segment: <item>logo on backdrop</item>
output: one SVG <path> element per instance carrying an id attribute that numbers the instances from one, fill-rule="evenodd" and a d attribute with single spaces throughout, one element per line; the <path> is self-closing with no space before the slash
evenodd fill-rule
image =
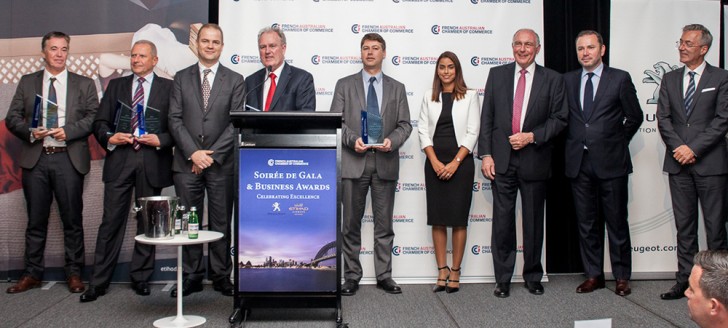
<path id="1" fill-rule="evenodd" d="M 423 255 L 434 254 L 434 246 L 393 246 L 392 250 L 392 254 L 396 256 L 405 255 Z"/>
<path id="2" fill-rule="evenodd" d="M 355 24 L 350 27 L 353 34 L 365 33 L 414 33 L 414 29 L 405 25 L 394 25 L 384 24 L 380 25 L 370 24 Z"/>
<path id="3" fill-rule="evenodd" d="M 647 76 L 643 78 L 642 82 L 645 84 L 656 84 L 653 94 L 652 98 L 646 100 L 646 104 L 657 104 L 658 102 L 660 88 L 662 79 L 665 74 L 671 71 L 676 70 L 680 67 L 676 65 L 671 65 L 663 61 L 659 61 L 653 65 L 654 70 L 645 70 L 644 73 Z"/>
<path id="4" fill-rule="evenodd" d="M 230 62 L 235 65 L 239 64 L 250 63 L 259 63 L 261 59 L 257 56 L 252 56 L 233 54 L 230 58 Z"/>
<path id="5" fill-rule="evenodd" d="M 316 95 L 319 96 L 331 96 L 333 95 L 333 91 L 329 89 L 327 89 L 323 87 L 316 87 Z"/>
<path id="6" fill-rule="evenodd" d="M 482 191 L 491 190 L 491 183 L 489 182 L 482 182 L 474 181 L 473 184 L 473 192 L 478 192 L 482 190 Z"/>
<path id="7" fill-rule="evenodd" d="M 399 154 L 399 159 L 402 160 L 412 160 L 414 159 L 414 155 L 412 154 L 410 154 L 405 151 L 400 151 Z"/>
<path id="8" fill-rule="evenodd" d="M 395 191 L 398 192 L 422 191 L 426 191 L 426 187 L 424 182 L 420 183 L 416 183 L 398 182 Z"/>
<path id="9" fill-rule="evenodd" d="M 492 218 L 489 217 L 488 218 L 486 214 L 470 214 L 469 217 L 469 222 L 473 223 L 477 222 L 482 223 L 492 222 Z"/>
<path id="10" fill-rule="evenodd" d="M 503 3 L 514 4 L 530 4 L 532 0 L 470 0 L 471 3 L 474 4 L 482 3 L 489 4 Z"/>
<path id="11" fill-rule="evenodd" d="M 395 223 L 414 223 L 414 219 L 413 218 L 409 218 L 407 215 L 399 214 L 395 214 L 394 216 L 393 214 L 392 222 Z"/>
<path id="12" fill-rule="evenodd" d="M 291 32 L 324 33 L 330 33 L 334 32 L 334 29 L 324 24 L 299 24 L 279 23 L 275 23 L 270 26 L 273 28 L 278 28 L 282 30 L 287 33 Z"/>
<path id="13" fill-rule="evenodd" d="M 395 66 L 404 65 L 433 65 L 437 64 L 437 57 L 425 56 L 393 56 L 391 61 Z"/>
<path id="14" fill-rule="evenodd" d="M 361 58 L 357 56 L 327 56 L 313 55 L 311 58 L 311 63 L 315 65 L 326 64 L 361 64 Z"/>
<path id="15" fill-rule="evenodd" d="M 470 58 L 470 63 L 474 66 L 488 65 L 495 66 L 506 64 L 513 62 L 516 58 L 508 57 L 484 57 L 474 56 Z"/>
<path id="16" fill-rule="evenodd" d="M 480 26 L 466 25 L 462 26 L 440 25 L 433 25 L 431 28 L 431 32 L 436 35 L 441 34 L 493 34 L 493 30 L 488 29 L 484 26 Z"/>

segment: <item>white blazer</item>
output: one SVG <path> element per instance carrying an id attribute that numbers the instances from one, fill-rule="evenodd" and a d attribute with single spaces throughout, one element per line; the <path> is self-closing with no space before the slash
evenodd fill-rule
<path id="1" fill-rule="evenodd" d="M 480 107 L 479 98 L 476 90 L 468 90 L 463 99 L 453 101 L 452 116 L 455 134 L 458 145 L 467 148 L 471 154 L 475 148 L 479 133 L 480 125 Z M 442 102 L 440 94 L 440 102 L 431 101 L 432 89 L 428 89 L 424 95 L 421 107 L 418 124 L 418 131 L 421 150 L 427 147 L 433 145 L 432 139 L 434 135 L 437 123 L 442 110 Z"/>

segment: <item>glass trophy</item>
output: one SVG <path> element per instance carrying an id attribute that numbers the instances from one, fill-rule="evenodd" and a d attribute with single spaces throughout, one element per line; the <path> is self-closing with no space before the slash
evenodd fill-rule
<path id="1" fill-rule="evenodd" d="M 148 133 L 149 134 L 159 134 L 161 129 L 161 114 L 160 110 L 147 105 L 146 110 L 142 116 L 142 120 L 140 123 L 140 134 Z M 141 132 L 143 128 L 144 133 Z"/>
<path id="2" fill-rule="evenodd" d="M 52 125 L 57 125 L 59 118 L 60 106 L 57 104 L 45 98 L 40 95 L 36 94 L 34 104 L 33 113 L 31 121 L 30 131 L 40 130 L 52 128 Z M 44 116 L 44 104 L 47 104 L 47 111 Z M 55 115 L 50 115 L 51 111 L 55 111 Z"/>
<path id="3" fill-rule="evenodd" d="M 131 121 L 132 117 L 135 113 L 130 106 L 118 100 L 114 124 L 116 133 L 133 133 Z"/>
<path id="4" fill-rule="evenodd" d="M 43 99 L 41 95 L 36 94 L 33 113 L 30 130 L 33 131 L 37 130 L 39 127 L 42 114 L 42 105 Z"/>
<path id="5" fill-rule="evenodd" d="M 361 110 L 361 124 L 362 132 L 361 130 L 362 139 L 363 143 L 367 146 L 374 147 L 384 145 L 381 143 L 382 127 L 382 123 L 381 116 L 373 113 L 369 113 L 365 110 Z"/>

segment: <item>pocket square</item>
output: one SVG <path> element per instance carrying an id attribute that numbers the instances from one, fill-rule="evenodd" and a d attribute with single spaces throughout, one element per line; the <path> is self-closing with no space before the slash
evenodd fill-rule
<path id="1" fill-rule="evenodd" d="M 713 91 L 715 90 L 714 86 L 713 88 L 708 88 L 701 90 L 701 94 L 702 93 Z"/>

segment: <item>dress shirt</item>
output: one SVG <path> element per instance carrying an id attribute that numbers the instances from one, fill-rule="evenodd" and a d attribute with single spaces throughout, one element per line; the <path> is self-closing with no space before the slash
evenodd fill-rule
<path id="1" fill-rule="evenodd" d="M 382 81 L 383 77 L 383 73 L 380 71 L 373 77 L 376 77 L 376 81 L 373 83 L 374 87 L 377 97 L 379 112 L 380 116 L 382 116 L 382 105 L 383 85 Z M 365 103 L 368 96 L 369 85 L 369 81 L 372 76 L 368 74 L 365 70 L 362 70 L 362 79 L 364 87 L 364 95 Z M 366 111 L 366 107 L 361 110 Z"/>
<path id="2" fill-rule="evenodd" d="M 697 68 L 692 71 L 696 73 L 694 76 L 694 81 L 696 89 L 695 93 L 697 97 L 699 91 L 698 88 L 699 82 L 702 75 L 706 66 L 706 62 L 704 60 Z M 683 96 L 685 96 L 687 92 L 688 87 L 690 78 L 688 73 L 691 71 L 687 66 L 685 66 L 683 77 Z"/>
<path id="3" fill-rule="evenodd" d="M 521 132 L 531 132 L 529 131 L 523 131 L 523 125 L 525 118 L 527 114 L 527 109 L 531 91 L 536 64 L 534 62 L 526 68 L 527 73 L 525 74 L 526 82 L 523 102 L 520 120 L 519 128 Z M 514 78 L 514 83 L 513 88 L 514 92 L 512 98 L 514 99 L 517 88 L 519 77 L 520 79 L 521 72 L 522 67 L 516 63 L 515 67 Z M 513 107 L 508 110 L 513 110 Z"/>
<path id="4" fill-rule="evenodd" d="M 58 110 L 58 127 L 62 127 L 65 126 L 66 112 L 67 107 L 66 105 L 66 101 L 68 81 L 68 72 L 65 68 L 62 72 L 55 76 L 44 70 L 43 79 L 43 89 L 42 93 L 43 101 L 44 118 L 43 122 L 45 125 L 47 114 L 47 105 L 48 93 L 50 85 L 50 78 L 54 76 L 57 80 L 53 84 L 55 88 Z M 65 147 L 66 145 L 65 141 L 59 141 L 50 136 L 44 138 L 43 143 L 44 147 Z"/>
<path id="5" fill-rule="evenodd" d="M 200 76 L 200 85 L 202 85 L 203 79 L 205 75 L 204 74 L 204 70 L 209 69 L 211 70 L 207 77 L 210 87 L 211 91 L 212 90 L 214 81 L 215 79 L 216 73 L 219 67 L 219 62 L 216 62 L 215 64 L 210 67 L 206 67 L 200 63 L 198 63 Z"/>
<path id="6" fill-rule="evenodd" d="M 268 72 L 268 76 L 264 76 L 265 84 L 264 82 L 263 93 L 263 106 L 259 109 L 264 110 L 265 106 L 265 103 L 267 99 L 270 86 L 273 80 L 269 78 L 266 78 L 271 74 L 269 73 L 274 73 L 276 77 L 275 76 L 275 80 L 276 86 L 278 86 L 281 75 L 283 69 L 286 64 L 284 60 L 282 65 L 275 70 L 271 72 Z"/>
<path id="7" fill-rule="evenodd" d="M 594 74 L 591 79 L 592 81 L 593 89 L 592 100 L 595 96 L 596 95 L 601 77 L 603 71 L 604 65 L 602 62 L 597 68 L 592 71 Z M 583 111 L 584 88 L 585 90 L 586 83 L 588 79 L 588 75 L 589 71 L 583 70 L 581 75 L 580 96 L 581 94 L 580 101 Z"/>

